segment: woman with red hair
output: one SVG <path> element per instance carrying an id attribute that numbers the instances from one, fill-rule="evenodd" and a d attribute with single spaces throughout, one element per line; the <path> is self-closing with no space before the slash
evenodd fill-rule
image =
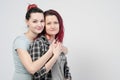
<path id="1" fill-rule="evenodd" d="M 67 52 L 67 48 L 63 46 L 62 45 L 63 40 L 64 36 L 64 27 L 62 18 L 58 12 L 54 10 L 48 10 L 44 12 L 45 23 L 45 27 L 42 33 L 42 36 L 41 33 L 38 37 L 30 47 L 30 54 L 33 60 L 34 61 L 38 59 L 39 59 L 39 57 L 43 56 L 48 49 L 49 49 L 49 45 L 55 40 L 56 41 L 54 45 L 56 46 L 54 47 L 53 48 L 53 54 L 52 56 L 43 67 L 47 67 L 47 65 L 51 65 L 51 67 L 49 67 L 49 70 L 44 71 L 41 69 L 33 75 L 34 80 L 71 80 L 71 75 L 69 71 L 69 67 L 67 65 L 67 59 L 65 55 Z M 56 57 L 56 54 L 60 54 L 58 55 Z M 56 60 L 54 59 L 52 58 L 56 58 Z M 49 63 L 52 62 L 52 64 Z M 40 46 L 41 45 L 43 46 Z"/>

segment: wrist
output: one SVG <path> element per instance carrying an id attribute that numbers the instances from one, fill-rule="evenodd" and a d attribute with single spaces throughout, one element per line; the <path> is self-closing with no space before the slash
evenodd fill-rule
<path id="1" fill-rule="evenodd" d="M 58 59 L 59 55 L 58 54 L 54 54 L 53 52 L 53 57 L 57 59 Z"/>
<path id="2" fill-rule="evenodd" d="M 50 48 L 48 51 L 49 54 L 52 54 L 52 50 Z"/>

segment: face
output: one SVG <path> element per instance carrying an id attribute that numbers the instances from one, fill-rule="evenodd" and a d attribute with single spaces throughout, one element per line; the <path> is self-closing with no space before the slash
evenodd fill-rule
<path id="1" fill-rule="evenodd" d="M 50 15 L 46 16 L 45 20 L 46 18 L 45 23 L 46 33 L 51 36 L 55 36 L 59 31 L 59 23 L 57 17 L 54 15 Z"/>
<path id="2" fill-rule="evenodd" d="M 30 16 L 29 20 L 26 21 L 27 24 L 29 28 L 29 31 L 35 34 L 38 34 L 42 32 L 44 28 L 44 17 L 43 13 L 31 13 Z"/>

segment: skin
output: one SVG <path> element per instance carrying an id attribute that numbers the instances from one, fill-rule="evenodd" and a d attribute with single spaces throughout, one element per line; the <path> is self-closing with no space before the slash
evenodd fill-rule
<path id="1" fill-rule="evenodd" d="M 50 59 L 53 54 L 53 47 L 52 45 L 54 45 L 54 40 L 53 42 L 50 47 L 50 49 L 44 54 L 46 55 L 44 55 L 40 58 L 37 60 L 33 62 L 32 61 L 31 57 L 28 52 L 29 51 L 18 48 L 17 51 L 19 57 L 22 63 L 30 74 L 34 74 L 36 72 L 41 68 L 42 68 L 42 66 Z M 28 30 L 25 34 L 25 35 L 31 42 L 35 39 L 33 38 L 36 38 L 39 33 L 41 33 L 44 27 L 44 18 L 43 13 L 33 13 L 30 15 L 30 19 L 25 21 L 27 22 L 26 23 L 28 27 Z M 60 50 L 56 48 L 55 52 L 59 54 L 57 54 L 52 58 L 51 62 L 47 65 L 46 64 L 46 68 L 48 71 L 50 66 L 51 68 L 51 63 L 55 64 L 54 63 L 58 57 L 60 53 L 56 51 L 58 51 Z"/>
<path id="2" fill-rule="evenodd" d="M 56 16 L 52 15 L 53 16 L 46 16 L 46 20 L 45 24 L 46 28 L 46 33 L 49 37 L 54 38 L 55 38 L 55 36 L 59 31 L 59 24 L 58 20 Z M 48 37 L 48 39 L 49 39 L 49 38 Z"/>
<path id="3" fill-rule="evenodd" d="M 59 22 L 56 16 L 54 15 L 49 15 L 45 17 L 46 22 L 45 20 L 45 25 L 46 29 L 45 27 L 46 31 L 46 36 L 49 41 L 50 42 L 51 42 L 55 39 L 55 35 L 59 32 Z M 68 51 L 66 47 L 61 44 L 62 46 L 62 51 L 66 54 Z"/>
<path id="4" fill-rule="evenodd" d="M 44 18 L 42 13 L 32 13 L 30 14 L 31 18 L 28 20 L 26 20 L 26 24 L 29 26 L 28 31 L 26 34 L 32 33 L 30 34 L 34 35 L 32 36 L 35 37 L 40 33 L 43 31 L 44 27 Z M 32 38 L 31 40 L 33 40 Z"/>
<path id="5" fill-rule="evenodd" d="M 45 26 L 46 32 L 46 36 L 48 40 L 48 41 L 52 43 L 55 38 L 55 35 L 58 34 L 59 30 L 59 26 L 60 28 L 59 23 L 57 17 L 54 15 L 49 15 L 45 17 Z M 56 46 L 60 49 L 61 53 L 63 51 L 66 55 L 67 52 L 67 48 L 62 45 L 62 43 L 58 42 L 57 43 L 55 46 Z M 60 46 L 60 47 L 57 46 L 61 45 Z M 69 79 L 64 79 L 67 80 Z"/>

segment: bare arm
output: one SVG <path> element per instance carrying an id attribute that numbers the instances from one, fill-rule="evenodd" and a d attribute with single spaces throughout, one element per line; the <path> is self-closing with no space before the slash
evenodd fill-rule
<path id="1" fill-rule="evenodd" d="M 28 71 L 29 73 L 33 74 L 41 68 L 48 60 L 52 55 L 52 54 L 51 50 L 49 50 L 44 54 L 46 55 L 44 55 L 37 60 L 33 62 L 32 61 L 31 57 L 28 52 L 28 51 L 21 49 L 17 49 L 18 54 L 20 59 L 22 63 Z"/>

